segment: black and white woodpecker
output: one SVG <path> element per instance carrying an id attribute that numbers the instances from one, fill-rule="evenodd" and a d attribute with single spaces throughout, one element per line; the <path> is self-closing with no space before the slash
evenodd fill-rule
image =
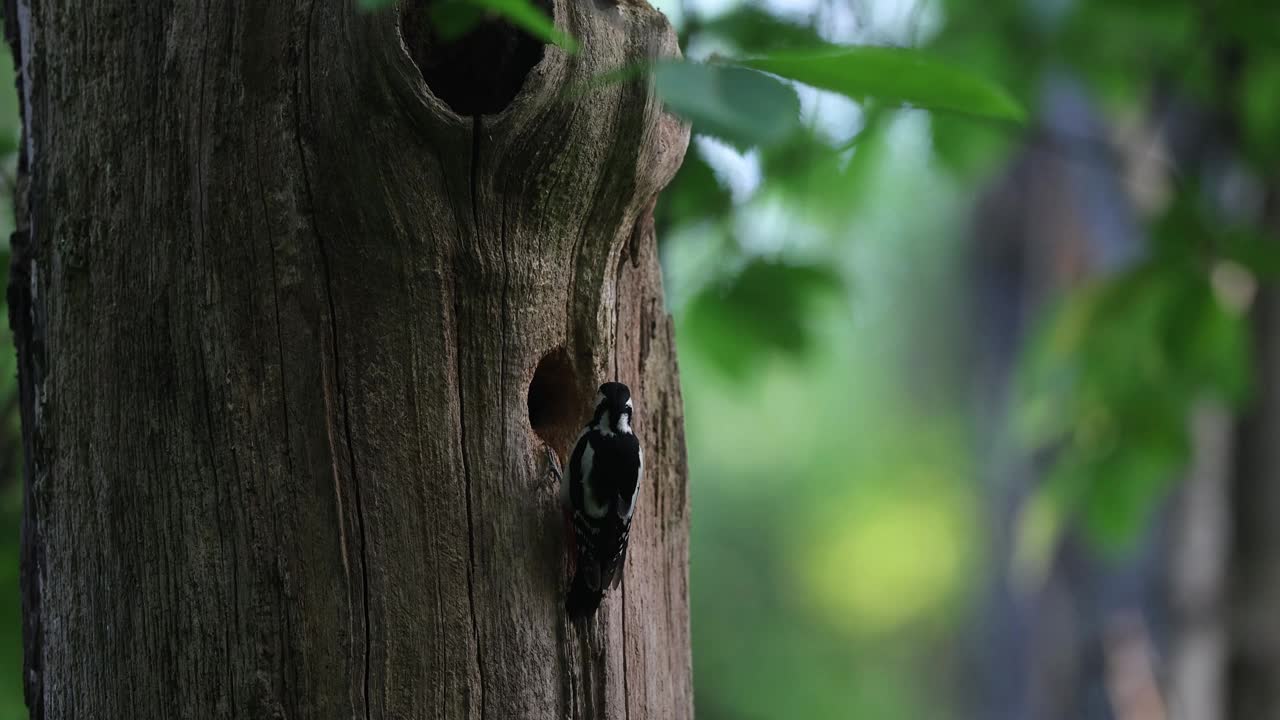
<path id="1" fill-rule="evenodd" d="M 569 459 L 567 471 L 561 479 L 561 498 L 571 529 L 569 533 L 569 551 L 574 572 L 566 600 L 566 610 L 571 619 L 590 617 L 598 609 L 606 588 L 616 587 L 622 578 L 630 528 L 643 469 L 643 452 L 632 429 L 633 405 L 629 389 L 623 383 L 609 382 L 599 387 L 593 414 L 580 435 Z"/>

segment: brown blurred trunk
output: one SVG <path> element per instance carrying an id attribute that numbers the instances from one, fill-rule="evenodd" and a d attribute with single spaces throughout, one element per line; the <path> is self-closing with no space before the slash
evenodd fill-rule
<path id="1" fill-rule="evenodd" d="M 1233 489 L 1233 531 L 1231 555 L 1231 592 L 1232 644 L 1230 662 L 1230 719 L 1239 720 L 1280 717 L 1280 293 L 1267 288 L 1254 306 L 1256 395 L 1252 408 L 1240 424 L 1237 463 Z"/>
<path id="2" fill-rule="evenodd" d="M 1207 404 L 1198 408 L 1192 416 L 1192 463 L 1176 497 L 1169 540 L 1169 604 L 1170 615 L 1169 650 L 1165 685 L 1171 720 L 1219 720 L 1226 717 L 1225 673 L 1229 631 L 1225 621 L 1226 577 L 1230 539 L 1230 488 L 1234 442 L 1232 417 L 1223 407 Z"/>
<path id="3" fill-rule="evenodd" d="M 584 47 L 577 57 L 495 27 L 448 48 L 435 43 L 417 15 L 406 16 L 402 43 L 395 11 L 363 14 L 339 0 L 243 0 L 206 4 L 9 0 L 5 15 L 20 77 L 25 133 L 10 302 L 20 359 L 27 493 L 23 564 L 28 702 L 35 718 L 677 718 L 691 716 L 685 472 L 680 396 L 651 223 L 653 198 L 678 167 L 689 135 L 638 81 L 576 95 L 564 91 L 608 70 L 678 51 L 666 19 L 644 3 L 558 2 L 553 15 Z M 562 453 L 598 382 L 615 377 L 633 386 L 649 470 L 625 582 L 587 626 L 567 625 L 561 608 L 565 569 L 555 487 L 547 479 L 543 439 Z"/>

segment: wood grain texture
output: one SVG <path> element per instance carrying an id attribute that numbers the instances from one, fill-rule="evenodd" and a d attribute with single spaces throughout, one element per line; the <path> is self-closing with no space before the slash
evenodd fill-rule
<path id="1" fill-rule="evenodd" d="M 23 559 L 28 701 L 34 718 L 686 718 L 692 716 L 687 591 L 687 474 L 672 328 L 665 311 L 651 218 L 653 201 L 681 162 L 689 134 L 640 81 L 579 92 L 584 81 L 621 66 L 679 51 L 665 18 L 644 3 L 573 0 L 555 4 L 555 20 L 582 43 L 576 56 L 548 46 L 509 105 L 498 114 L 461 118 L 431 92 L 402 39 L 396 11 L 363 14 L 341 0 L 241 0 L 207 4 L 7 0 L 8 35 L 18 61 L 25 133 L 10 315 L 19 343 L 28 498 Z M 624 582 L 590 624 L 569 625 L 561 607 L 567 578 L 555 489 L 525 397 L 540 359 L 559 351 L 556 384 L 580 400 L 614 377 L 633 386 L 648 470 Z M 561 456 L 585 406 L 556 413 L 544 432 Z"/>

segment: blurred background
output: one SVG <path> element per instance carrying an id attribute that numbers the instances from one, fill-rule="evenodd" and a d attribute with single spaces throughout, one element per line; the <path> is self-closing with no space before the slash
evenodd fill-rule
<path id="1" fill-rule="evenodd" d="M 792 84 L 799 119 L 784 132 L 745 134 L 746 119 L 787 126 L 785 101 L 745 100 L 742 123 L 693 105 L 694 138 L 683 169 L 659 202 L 659 232 L 669 305 L 676 318 L 688 436 L 692 498 L 691 593 L 696 711 L 701 720 L 867 719 L 1096 720 L 1259 720 L 1280 717 L 1280 486 L 1280 308 L 1274 291 L 1280 210 L 1280 3 L 1138 0 L 662 0 L 690 60 L 739 58 L 835 43 L 910 48 L 1004 88 L 1027 112 L 1024 124 L 864 100 Z M 885 82 L 910 86 L 909 68 Z"/>
<path id="2" fill-rule="evenodd" d="M 696 712 L 701 720 L 951 719 L 1010 720 L 1263 720 L 1280 717 L 1280 492 L 1280 300 L 1270 285 L 1280 270 L 1280 6 L 1272 0 L 957 0 L 660 0 L 690 59 L 702 61 L 848 44 L 918 49 L 936 62 L 933 75 L 904 66 L 871 78 L 893 91 L 917 83 L 935 94 L 965 80 L 937 75 L 937 66 L 954 68 L 1004 91 L 1025 110 L 1025 122 L 967 110 L 963 99 L 931 112 L 770 79 L 719 77 L 718 93 L 690 93 L 697 76 L 657 76 L 667 100 L 691 116 L 696 133 L 683 168 L 658 205 L 658 227 L 670 309 L 676 318 L 688 436 L 692 500 L 691 591 Z M 13 352 L 0 357 L 0 718 L 23 718 L 17 560 L 20 465 Z M 6 193 L 11 195 L 18 130 L 12 82 L 0 90 L 0 149 Z M 5 202 L 0 235 L 12 231 L 12 203 Z M 0 76 L 13 77 L 8 53 L 0 53 Z"/>

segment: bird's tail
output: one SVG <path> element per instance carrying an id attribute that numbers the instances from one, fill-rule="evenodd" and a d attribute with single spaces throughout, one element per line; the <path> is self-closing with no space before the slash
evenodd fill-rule
<path id="1" fill-rule="evenodd" d="M 567 614 L 571 620 L 576 620 L 589 617 L 596 612 L 603 598 L 603 589 L 598 581 L 593 584 L 588 579 L 590 564 L 580 561 L 567 594 L 565 606 Z"/>

